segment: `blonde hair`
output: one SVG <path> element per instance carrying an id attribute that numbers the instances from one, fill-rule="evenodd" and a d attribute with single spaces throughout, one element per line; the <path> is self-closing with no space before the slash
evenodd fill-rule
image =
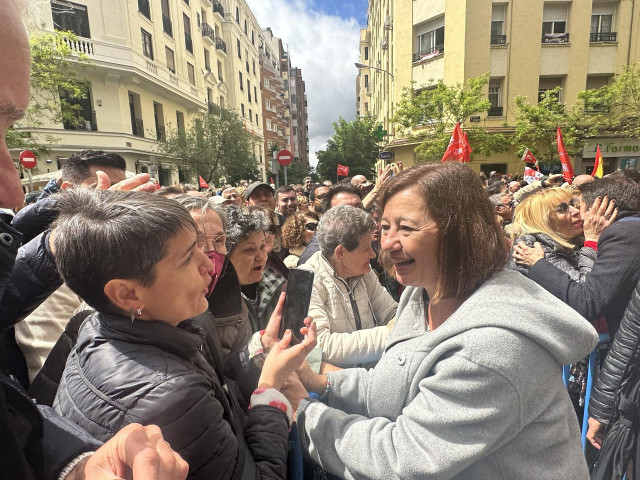
<path id="1" fill-rule="evenodd" d="M 516 207 L 512 224 L 511 237 L 512 241 L 524 234 L 528 234 L 543 233 L 549 236 L 557 243 L 570 250 L 575 249 L 575 244 L 571 243 L 568 238 L 560 235 L 551 225 L 551 217 L 560 203 L 568 202 L 573 198 L 573 194 L 571 190 L 563 188 L 549 188 L 529 196 Z"/>

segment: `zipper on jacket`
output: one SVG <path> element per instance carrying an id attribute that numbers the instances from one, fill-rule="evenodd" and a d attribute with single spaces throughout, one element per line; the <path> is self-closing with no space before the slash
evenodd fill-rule
<path id="1" fill-rule="evenodd" d="M 353 312 L 354 316 L 357 331 L 362 329 L 361 323 L 361 320 L 357 304 L 354 297 L 353 296 L 352 291 L 353 290 L 349 289 L 349 297 Z"/>

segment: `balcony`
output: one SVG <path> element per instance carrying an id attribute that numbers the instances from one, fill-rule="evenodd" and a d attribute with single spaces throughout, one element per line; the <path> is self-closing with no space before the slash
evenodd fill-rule
<path id="1" fill-rule="evenodd" d="M 426 61 L 444 54 L 444 44 L 440 44 L 442 45 L 437 45 L 431 49 L 427 49 L 417 53 L 413 53 L 413 63 L 420 63 Z"/>
<path id="2" fill-rule="evenodd" d="M 219 37 L 215 39 L 215 46 L 217 50 L 221 50 L 226 56 L 227 51 L 226 48 L 226 43 Z"/>
<path id="3" fill-rule="evenodd" d="M 186 50 L 193 54 L 193 46 L 192 39 L 190 34 L 185 32 L 184 37 L 185 35 L 185 46 Z"/>
<path id="4" fill-rule="evenodd" d="M 491 37 L 491 45 L 506 45 L 506 40 L 507 36 L 506 35 L 502 35 L 492 34 Z"/>
<path id="5" fill-rule="evenodd" d="M 163 31 L 168 35 L 173 38 L 172 26 L 172 22 L 169 17 L 163 14 L 162 17 L 163 27 Z"/>
<path id="6" fill-rule="evenodd" d="M 593 43 L 601 42 L 604 43 L 613 43 L 617 41 L 617 32 L 603 32 L 599 33 L 590 33 L 590 42 Z"/>
<path id="7" fill-rule="evenodd" d="M 212 46 L 213 45 L 215 44 L 215 33 L 213 28 L 206 23 L 202 23 L 201 26 L 202 35 L 204 40 L 210 42 Z"/>
<path id="8" fill-rule="evenodd" d="M 541 40 L 543 44 L 556 44 L 569 43 L 569 33 L 543 33 L 542 36 L 542 40 Z"/>
<path id="9" fill-rule="evenodd" d="M 166 130 L 164 126 L 156 125 L 156 139 L 160 141 L 164 141 L 166 138 Z"/>
<path id="10" fill-rule="evenodd" d="M 144 134 L 143 121 L 142 119 L 134 118 L 132 118 L 132 134 L 139 137 L 144 138 Z"/>
<path id="11" fill-rule="evenodd" d="M 503 116 L 503 107 L 501 106 L 493 106 L 489 108 L 488 112 L 488 116 L 497 117 L 499 117 Z"/>
<path id="12" fill-rule="evenodd" d="M 149 0 L 138 0 L 138 4 L 139 12 L 149 19 L 151 18 L 150 15 L 150 7 Z"/>
<path id="13" fill-rule="evenodd" d="M 214 13 L 218 13 L 224 20 L 224 9 L 221 3 L 215 0 L 213 2 L 213 9 Z"/>

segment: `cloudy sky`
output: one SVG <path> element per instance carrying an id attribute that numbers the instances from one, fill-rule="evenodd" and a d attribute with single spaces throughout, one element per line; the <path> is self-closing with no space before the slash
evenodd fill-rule
<path id="1" fill-rule="evenodd" d="M 359 29 L 366 27 L 366 19 L 368 0 L 246 0 L 262 28 L 271 27 L 274 35 L 282 39 L 290 53 L 293 66 L 301 68 L 308 99 L 310 161 L 312 165 L 316 164 L 315 152 L 324 149 L 327 141 L 333 134 L 332 123 L 340 117 L 350 120 L 355 119 L 355 80 L 357 73 L 354 63 L 358 61 Z"/>

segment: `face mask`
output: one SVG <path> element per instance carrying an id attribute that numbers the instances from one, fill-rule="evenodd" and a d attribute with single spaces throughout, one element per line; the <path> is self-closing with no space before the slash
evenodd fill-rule
<path id="1" fill-rule="evenodd" d="M 208 288 L 208 291 L 206 295 L 207 299 L 211 295 L 214 289 L 217 282 L 221 275 L 225 259 L 225 255 L 217 253 L 216 251 L 212 250 L 204 253 L 213 263 L 213 269 L 211 273 L 211 282 Z"/>

